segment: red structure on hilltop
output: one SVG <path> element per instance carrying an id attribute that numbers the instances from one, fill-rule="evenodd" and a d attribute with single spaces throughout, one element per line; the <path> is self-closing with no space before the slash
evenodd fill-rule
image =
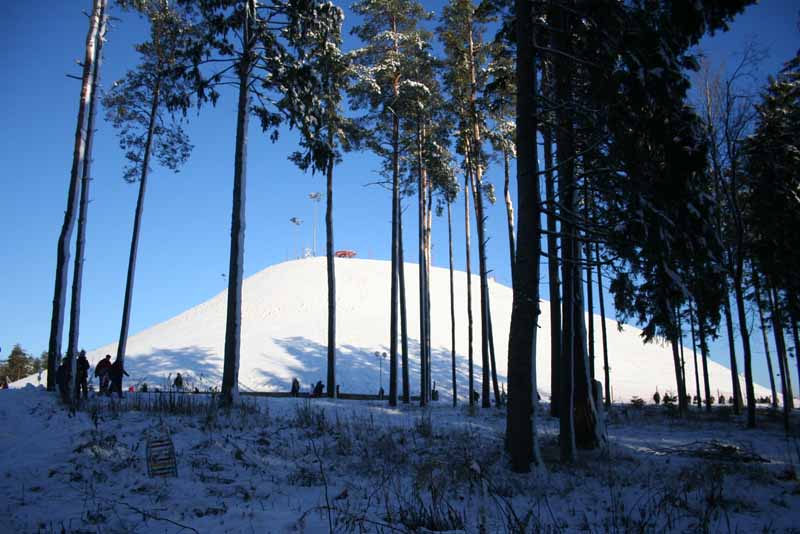
<path id="1" fill-rule="evenodd" d="M 356 252 L 352 250 L 340 250 L 335 252 L 335 257 L 340 258 L 352 258 L 356 256 Z"/>

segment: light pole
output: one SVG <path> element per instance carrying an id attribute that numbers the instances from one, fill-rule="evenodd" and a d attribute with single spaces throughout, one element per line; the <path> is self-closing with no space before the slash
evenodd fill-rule
<path id="1" fill-rule="evenodd" d="M 300 259 L 299 248 L 299 228 L 303 221 L 297 217 L 293 217 L 288 220 L 295 225 L 296 229 L 295 236 L 296 234 L 296 244 L 297 258 Z"/>
<path id="2" fill-rule="evenodd" d="M 314 211 L 313 234 L 313 254 L 315 258 L 317 254 L 316 243 L 317 217 L 318 205 L 321 200 L 322 196 L 321 192 L 313 192 L 309 193 L 308 197 L 314 204 Z"/>
<path id="3" fill-rule="evenodd" d="M 380 387 L 379 391 L 382 392 L 383 391 L 382 382 L 382 366 L 383 362 L 387 357 L 387 353 L 385 352 L 380 353 L 382 352 L 375 351 L 374 354 L 379 361 L 380 373 Z M 381 397 L 382 397 L 382 393 L 381 392 Z"/>

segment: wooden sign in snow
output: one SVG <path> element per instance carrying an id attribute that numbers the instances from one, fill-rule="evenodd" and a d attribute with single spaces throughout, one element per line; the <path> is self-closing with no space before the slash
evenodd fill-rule
<path id="1" fill-rule="evenodd" d="M 177 477 L 177 467 L 174 446 L 169 436 L 163 436 L 155 438 L 150 438 L 147 442 L 147 455 L 148 475 L 151 477 Z"/>

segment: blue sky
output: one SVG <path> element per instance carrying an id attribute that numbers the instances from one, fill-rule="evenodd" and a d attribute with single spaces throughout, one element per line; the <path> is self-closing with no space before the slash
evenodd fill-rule
<path id="1" fill-rule="evenodd" d="M 91 1 L 62 2 L 6 2 L 1 9 L 0 36 L 5 53 L 0 60 L 8 81 L 0 86 L 0 97 L 7 107 L 1 122 L 5 138 L 0 148 L 5 175 L 0 181 L 2 213 L 0 228 L 0 358 L 6 357 L 14 342 L 37 354 L 46 349 L 49 332 L 56 244 L 65 206 L 80 83 L 65 74 L 80 75 L 76 60 L 82 57 L 87 21 L 82 11 L 90 8 Z M 216 107 L 190 113 L 189 130 L 195 149 L 188 164 L 177 175 L 156 166 L 149 182 L 139 253 L 130 332 L 136 332 L 171 317 L 225 289 L 228 260 L 236 97 L 226 92 Z M 82 304 L 80 345 L 89 349 L 117 340 L 137 186 L 122 181 L 123 156 L 111 126 L 100 120 L 95 143 Z M 248 168 L 245 276 L 296 255 L 297 233 L 288 219 L 297 216 L 305 221 L 299 231 L 303 246 L 311 246 L 313 207 L 307 193 L 325 190 L 323 177 L 303 174 L 287 160 L 297 138 L 286 130 L 273 145 L 251 120 Z M 350 153 L 336 170 L 334 229 L 337 249 L 356 249 L 360 258 L 390 258 L 390 195 L 380 187 L 364 185 L 377 180 L 378 161 L 371 153 Z M 794 2 L 775 0 L 751 7 L 733 23 L 731 32 L 703 40 L 702 47 L 714 63 L 733 63 L 745 40 L 754 38 L 771 53 L 762 66 L 762 79 L 778 70 L 800 45 L 797 8 Z M 136 64 L 132 44 L 146 39 L 146 26 L 140 19 L 115 12 L 121 18 L 112 28 L 105 51 L 102 78 L 106 86 Z M 504 206 L 501 201 L 488 209 L 489 265 L 498 281 L 510 285 Z M 434 265 L 447 266 L 446 220 L 434 219 Z M 757 381 L 769 385 L 760 344 L 756 345 L 754 363 Z M 415 215 L 407 215 L 406 244 L 411 258 L 416 234 Z M 502 191 L 502 166 L 495 163 L 486 176 Z M 463 200 L 454 211 L 455 236 L 463 235 Z M 319 207 L 318 252 L 324 252 L 323 203 Z M 454 243 L 457 268 L 464 269 L 463 238 Z M 727 354 L 717 342 L 713 357 L 725 363 Z M 442 1 L 424 3 L 429 9 L 438 11 Z M 357 46 L 351 36 L 344 46 Z M 347 29 L 354 17 L 347 11 Z"/>

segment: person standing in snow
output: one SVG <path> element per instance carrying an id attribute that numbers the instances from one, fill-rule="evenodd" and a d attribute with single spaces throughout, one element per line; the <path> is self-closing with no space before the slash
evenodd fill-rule
<path id="1" fill-rule="evenodd" d="M 118 393 L 120 398 L 122 398 L 122 385 L 123 375 L 128 376 L 130 375 L 124 370 L 122 362 L 118 356 L 117 358 L 111 366 L 108 374 L 110 379 L 110 396 L 112 396 L 115 391 Z"/>
<path id="2" fill-rule="evenodd" d="M 81 393 L 84 399 L 88 399 L 88 373 L 90 365 L 86 357 L 85 351 L 81 349 L 77 362 L 77 373 L 76 396 L 80 401 Z"/>
<path id="3" fill-rule="evenodd" d="M 292 379 L 291 391 L 291 395 L 294 397 L 298 397 L 300 390 L 300 383 L 299 381 L 296 377 Z"/>
<path id="4" fill-rule="evenodd" d="M 180 391 L 179 392 L 183 390 L 183 379 L 180 373 L 177 373 L 177 374 L 174 380 L 173 385 L 176 391 Z"/>
<path id="5" fill-rule="evenodd" d="M 95 372 L 95 376 L 99 378 L 99 386 L 100 394 L 108 393 L 109 373 L 112 365 L 110 353 L 108 354 L 96 365 Z"/>
<path id="6" fill-rule="evenodd" d="M 312 395 L 314 397 L 321 397 L 324 389 L 324 386 L 321 380 L 316 383 L 316 384 L 313 390 Z"/>

